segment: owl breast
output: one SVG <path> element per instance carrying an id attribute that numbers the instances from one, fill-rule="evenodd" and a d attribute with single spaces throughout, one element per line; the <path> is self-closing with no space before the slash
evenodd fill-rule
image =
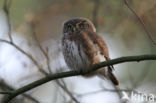
<path id="1" fill-rule="evenodd" d="M 91 63 L 89 61 L 87 56 L 81 48 L 81 47 L 80 43 L 79 45 L 75 43 L 75 42 L 68 39 L 66 39 L 64 38 L 62 42 L 62 49 L 65 61 L 70 69 L 73 70 L 79 71 L 80 70 L 86 70 L 90 67 Z"/>

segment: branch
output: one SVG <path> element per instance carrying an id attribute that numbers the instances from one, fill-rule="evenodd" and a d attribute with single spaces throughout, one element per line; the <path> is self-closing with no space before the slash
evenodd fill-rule
<path id="1" fill-rule="evenodd" d="M 36 33 L 34 29 L 35 29 L 35 27 L 34 23 L 30 23 L 32 24 L 30 25 L 32 29 L 33 35 L 34 38 L 37 44 L 37 45 L 42 53 L 46 60 L 46 62 L 48 69 L 49 73 L 53 74 L 52 73 L 52 72 L 50 68 L 50 60 L 48 54 L 48 47 L 46 51 L 45 52 L 41 45 L 37 37 Z M 47 72 L 47 74 L 48 74 L 48 73 Z"/>
<path id="2" fill-rule="evenodd" d="M 97 94 L 103 92 L 119 92 L 117 91 L 122 92 L 132 92 L 134 90 L 128 89 L 117 89 L 119 90 L 115 89 L 110 89 L 105 88 L 95 91 L 93 91 L 82 94 L 78 94 L 74 93 L 79 97 L 81 97 L 91 95 Z"/>
<path id="3" fill-rule="evenodd" d="M 9 9 L 11 5 L 11 0 L 4 0 L 3 7 L 3 9 L 6 14 L 7 23 L 9 31 L 8 29 L 8 34 L 11 44 L 13 41 L 11 34 L 11 27 L 10 20 Z"/>
<path id="4" fill-rule="evenodd" d="M 50 74 L 45 77 L 41 79 L 31 83 L 14 91 L 12 91 L 11 95 L 7 96 L 1 103 L 7 103 L 14 98 L 19 95 L 36 87 L 48 82 L 52 80 L 60 79 L 62 78 L 76 76 L 80 75 L 84 75 L 95 71 L 101 68 L 102 67 L 118 64 L 126 62 L 138 62 L 146 60 L 156 60 L 156 55 L 139 55 L 137 56 L 132 56 L 122 57 L 118 58 L 103 62 L 99 63 L 94 65 L 92 69 L 88 69 L 90 70 L 86 72 L 73 71 L 63 72 L 54 74 Z"/>
<path id="5" fill-rule="evenodd" d="M 11 93 L 12 92 L 2 91 L 1 91 L 0 94 L 7 95 L 5 94 L 10 95 Z"/>
<path id="6" fill-rule="evenodd" d="M 58 81 L 60 80 L 56 80 L 56 83 L 68 94 L 75 103 L 80 103 L 73 95 L 68 89 L 66 86 L 67 85 L 63 85 Z M 63 82 L 64 82 L 64 81 L 63 80 Z"/>
<path id="7" fill-rule="evenodd" d="M 10 45 L 14 47 L 26 56 L 38 67 L 40 72 L 46 75 L 47 74 L 37 61 L 36 61 L 34 57 L 26 52 L 13 42 L 1 39 L 0 38 L 0 42 L 2 42 Z"/>
<path id="8" fill-rule="evenodd" d="M 156 45 L 156 41 L 154 41 L 152 37 L 145 24 L 142 18 L 138 15 L 134 9 L 129 6 L 131 5 L 129 5 L 127 0 L 124 0 L 125 5 L 129 8 L 131 12 L 135 15 L 141 24 L 142 24 L 143 28 L 148 36 L 155 45 Z"/>
<path id="9" fill-rule="evenodd" d="M 0 80 L 0 85 L 1 89 L 5 90 L 6 91 L 0 92 L 0 94 L 7 95 L 11 95 L 11 92 L 15 90 L 15 89 L 7 84 L 2 80 L 1 82 Z M 30 100 L 34 102 L 35 103 L 39 103 L 39 101 L 30 95 L 28 94 L 26 94 L 25 93 L 21 95 L 24 97 L 25 97 Z M 4 96 L 4 98 L 5 98 L 5 97 Z M 2 98 L 2 100 L 3 100 L 3 99 Z"/>
<path id="10" fill-rule="evenodd" d="M 13 0 L 4 0 L 3 7 L 3 9 L 6 14 L 8 29 L 8 33 L 9 39 L 10 41 L 0 39 L 0 42 L 2 42 L 12 45 L 14 47 L 29 58 L 30 59 L 31 59 L 33 63 L 37 66 L 40 72 L 45 75 L 47 74 L 42 67 L 37 61 L 38 60 L 34 60 L 36 59 L 31 55 L 26 52 L 13 42 L 13 40 L 11 34 L 11 27 L 9 15 L 9 9 L 11 5 L 11 1 Z"/>
<path id="11" fill-rule="evenodd" d="M 35 27 L 34 23 L 31 23 L 32 33 L 33 31 L 33 36 L 37 44 L 37 45 L 44 56 L 46 60 L 47 67 L 50 74 L 53 74 L 50 67 L 50 59 L 48 55 L 48 47 L 46 51 L 44 51 L 44 50 L 40 43 L 38 39 L 35 31 Z M 72 94 L 65 85 L 62 85 L 59 80 L 56 80 L 57 85 L 60 87 L 62 88 L 60 89 L 62 89 L 70 96 L 68 97 L 72 97 L 71 98 L 75 103 L 79 103 L 79 102 Z M 63 79 L 62 81 L 64 82 Z"/>

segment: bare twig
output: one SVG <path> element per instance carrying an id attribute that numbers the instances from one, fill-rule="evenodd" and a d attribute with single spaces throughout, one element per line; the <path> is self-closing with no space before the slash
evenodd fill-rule
<path id="1" fill-rule="evenodd" d="M 121 90 L 120 92 L 120 87 L 116 86 L 112 83 L 113 86 L 116 91 L 117 94 L 121 103 L 126 103 L 126 101 L 123 101 L 121 100 L 123 96 L 123 92 Z"/>
<path id="2" fill-rule="evenodd" d="M 151 70 L 151 64 L 149 63 L 144 66 L 143 70 L 141 72 L 140 76 L 137 79 L 136 78 L 134 79 L 134 77 L 133 76 L 130 76 L 131 77 L 131 80 L 130 81 L 131 81 L 131 84 L 132 86 L 131 86 L 134 89 L 140 86 L 143 82 L 147 76 L 150 70 Z M 149 68 L 147 69 L 147 68 Z M 135 81 L 134 81 L 135 80 Z"/>
<path id="3" fill-rule="evenodd" d="M 11 0 L 4 0 L 3 9 L 6 14 L 7 23 L 9 31 L 8 29 L 8 34 L 11 44 L 13 41 L 11 34 L 11 26 L 10 22 L 9 9 L 11 5 Z"/>
<path id="4" fill-rule="evenodd" d="M 49 54 L 49 50 L 47 46 L 45 53 L 46 55 L 45 56 L 47 60 L 47 64 L 49 72 L 50 73 L 52 73 L 50 65 L 50 59 L 48 55 Z"/>
<path id="5" fill-rule="evenodd" d="M 40 72 L 44 74 L 47 74 L 44 70 L 34 58 L 34 57 L 26 52 L 18 46 L 12 42 L 5 40 L 0 39 L 0 42 L 6 43 L 14 47 L 26 56 L 31 60 L 32 60 L 33 63 L 38 67 Z"/>
<path id="6" fill-rule="evenodd" d="M 41 45 L 38 39 L 34 29 L 35 29 L 34 25 L 35 26 L 32 22 L 31 25 L 33 33 L 34 38 L 39 48 L 43 54 L 46 59 L 46 63 L 50 74 L 51 73 L 53 72 L 51 71 L 49 62 L 50 62 L 48 54 L 48 47 L 46 51 L 45 52 Z"/>
<path id="7" fill-rule="evenodd" d="M 143 20 L 136 12 L 133 8 L 131 8 L 127 0 L 124 0 L 125 5 L 129 8 L 131 12 L 135 15 L 141 24 L 142 24 L 143 28 L 148 36 L 155 45 L 156 45 L 156 40 L 155 42 L 151 35 L 146 26 Z"/>
<path id="8" fill-rule="evenodd" d="M 95 91 L 93 91 L 81 94 L 78 94 L 76 93 L 77 96 L 82 97 L 87 95 L 91 95 L 103 92 L 119 92 L 117 91 L 124 92 L 132 92 L 134 90 L 122 89 L 110 89 L 105 88 Z"/>
<path id="9" fill-rule="evenodd" d="M 34 88 L 50 81 L 53 80 L 59 79 L 67 77 L 82 75 L 85 75 L 95 71 L 101 68 L 102 67 L 118 64 L 126 62 L 132 62 L 136 61 L 134 62 L 138 61 L 137 62 L 145 60 L 156 60 L 156 55 L 140 55 L 138 56 L 132 56 L 122 57 L 118 58 L 103 62 L 99 63 L 94 65 L 92 69 L 89 69 L 89 71 L 83 71 L 81 72 L 77 71 L 61 72 L 63 73 L 50 74 L 45 77 L 41 79 L 31 83 L 14 91 L 13 91 L 11 95 L 7 96 L 1 103 L 7 103 L 14 98 L 19 95 Z"/>
<path id="10" fill-rule="evenodd" d="M 34 29 L 35 29 L 34 26 L 35 26 L 32 22 L 31 25 L 33 33 L 34 38 L 37 43 L 38 46 L 41 51 L 46 59 L 46 63 L 48 67 L 49 73 L 52 74 L 53 74 L 51 70 L 49 62 L 50 62 L 50 60 L 48 54 L 48 47 L 46 51 L 44 51 L 44 50 L 40 44 L 40 43 L 38 39 Z M 56 82 L 61 88 L 62 89 L 68 94 L 75 103 L 79 103 L 79 102 L 68 89 L 65 84 L 64 82 L 62 79 L 62 81 L 64 84 L 63 86 L 58 79 L 57 81 L 56 79 Z"/>
<path id="11" fill-rule="evenodd" d="M 56 83 L 68 94 L 75 103 L 80 103 L 73 95 L 68 89 L 68 88 L 60 83 L 59 80 L 56 80 Z"/>
<path id="12" fill-rule="evenodd" d="M 9 28 L 8 33 L 8 34 L 10 41 L 0 39 L 0 42 L 6 43 L 12 45 L 14 47 L 29 58 L 30 59 L 31 59 L 33 63 L 37 66 L 40 72 L 46 75 L 47 74 L 39 63 L 34 59 L 32 55 L 29 54 L 22 49 L 14 43 L 11 35 L 11 27 L 9 15 L 9 9 L 11 5 L 11 0 L 4 0 L 3 8 L 6 14 L 8 27 Z"/>
<path id="13" fill-rule="evenodd" d="M 11 32 L 11 27 L 10 23 L 9 14 L 8 7 L 9 7 L 7 2 L 9 1 L 7 0 L 5 0 L 4 5 L 4 11 L 6 12 L 7 16 L 7 21 L 9 22 L 7 22 L 9 29 L 8 31 L 10 32 L 8 33 L 10 41 L 0 39 L 0 42 L 3 42 L 11 45 L 21 52 L 22 53 L 32 60 L 32 61 L 39 69 L 39 71 L 45 75 L 47 75 L 47 74 L 43 69 L 41 65 L 39 65 L 39 63 L 34 59 L 32 55 L 29 54 L 23 50 L 14 43 L 12 39 Z M 48 67 L 49 72 L 52 74 L 52 72 L 50 68 L 48 53 L 48 49 L 47 48 L 45 52 L 44 50 L 40 44 L 38 39 L 37 38 L 35 31 L 33 30 L 34 38 L 36 41 L 39 48 L 45 57 L 46 58 L 46 62 Z M 70 97 L 77 103 L 79 103 L 77 99 L 76 101 L 76 98 L 73 97 L 71 92 L 65 87 L 59 83 L 59 80 L 57 83 Z M 34 25 L 32 24 L 31 26 L 33 27 L 31 28 L 34 29 Z M 4 94 L 8 92 L 0 92 Z"/>
<path id="14" fill-rule="evenodd" d="M 11 95 L 12 91 L 15 90 L 14 88 L 8 85 L 2 80 L 0 83 L 0 87 L 6 91 L 4 92 L 0 92 L 7 95 Z M 39 101 L 34 98 L 33 97 L 29 95 L 24 93 L 24 94 L 21 95 L 32 101 L 36 103 L 39 103 Z"/>

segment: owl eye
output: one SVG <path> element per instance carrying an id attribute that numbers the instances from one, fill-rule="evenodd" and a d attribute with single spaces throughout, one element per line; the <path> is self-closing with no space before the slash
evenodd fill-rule
<path id="1" fill-rule="evenodd" d="M 72 28 L 72 26 L 70 25 L 68 25 L 68 29 L 71 30 Z"/>
<path id="2" fill-rule="evenodd" d="M 82 24 L 79 25 L 80 28 L 84 28 L 84 25 Z"/>
<path id="3" fill-rule="evenodd" d="M 85 24 L 85 28 L 89 28 L 89 24 Z"/>

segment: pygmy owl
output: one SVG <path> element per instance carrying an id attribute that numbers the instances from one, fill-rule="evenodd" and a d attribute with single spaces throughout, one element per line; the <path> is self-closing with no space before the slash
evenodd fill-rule
<path id="1" fill-rule="evenodd" d="M 96 32 L 96 30 L 92 22 L 89 20 L 85 18 L 76 18 L 69 20 L 64 23 L 62 41 L 62 49 L 65 61 L 68 66 L 71 70 L 82 71 L 86 71 L 90 69 L 91 69 L 94 64 L 109 60 L 110 60 L 109 55 L 108 49 L 106 44 L 102 38 Z M 99 69 L 93 73 L 86 75 L 83 76 L 89 77 L 97 75 L 101 77 L 107 78 L 107 79 L 111 80 L 113 84 L 118 85 L 118 81 L 112 72 L 113 68 L 113 66 L 107 66 L 109 67 L 104 67 Z"/>

